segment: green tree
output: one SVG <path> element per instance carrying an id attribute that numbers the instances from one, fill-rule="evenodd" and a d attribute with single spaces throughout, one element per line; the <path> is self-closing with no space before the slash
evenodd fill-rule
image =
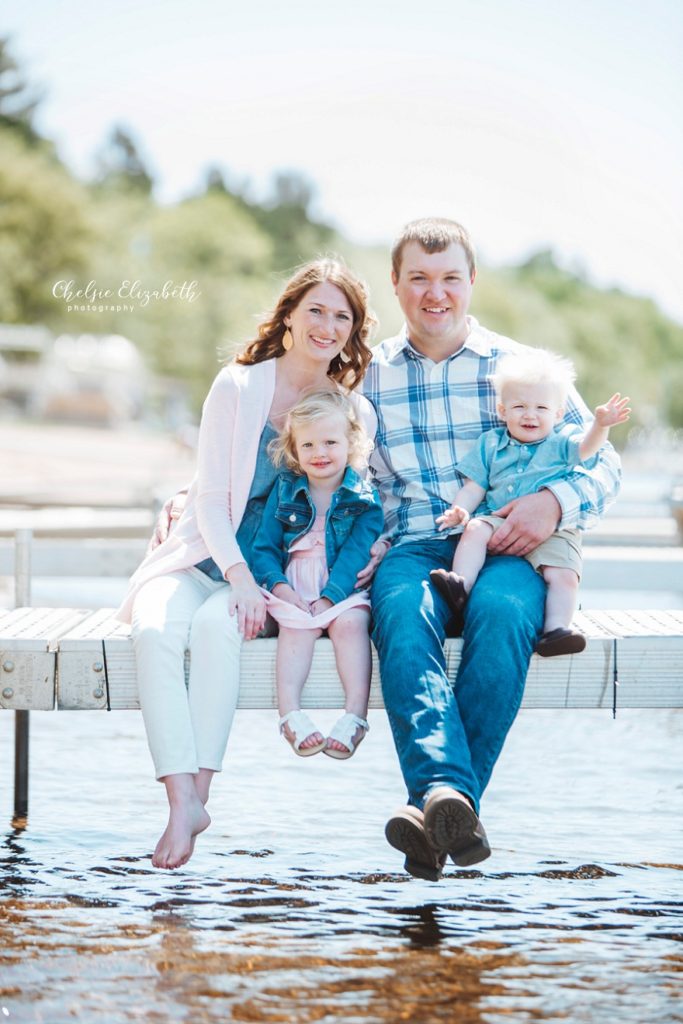
<path id="1" fill-rule="evenodd" d="M 34 112 L 41 98 L 41 94 L 29 86 L 11 52 L 10 37 L 0 37 L 0 126 L 16 131 L 28 142 L 37 142 L 39 137 L 33 126 Z"/>
<path id="2" fill-rule="evenodd" d="M 158 291 L 168 282 L 178 289 L 194 282 L 191 301 L 186 287 L 184 297 L 151 299 L 146 305 L 134 301 L 135 310 L 116 309 L 96 314 L 97 330 L 124 334 L 140 346 L 156 373 L 185 380 L 198 408 L 222 359 L 255 333 L 255 315 L 268 306 L 278 285 L 272 274 L 272 241 L 236 200 L 223 192 L 212 192 L 169 206 L 159 206 L 134 191 L 96 191 L 92 214 L 96 237 L 91 255 L 89 275 L 104 287 L 117 291 L 123 282 L 139 281 L 142 290 Z M 85 312 L 76 318 L 71 313 L 71 329 L 92 329 L 93 316 Z M 119 298 L 114 305 L 131 305 Z"/>
<path id="3" fill-rule="evenodd" d="M 276 173 L 271 184 L 271 194 L 260 204 L 247 199 L 247 187 L 236 197 L 273 241 L 273 259 L 277 267 L 290 269 L 328 250 L 333 243 L 336 236 L 333 228 L 312 218 L 311 208 L 315 195 L 315 188 L 303 175 L 292 171 L 281 171 Z"/>
<path id="4" fill-rule="evenodd" d="M 165 208 L 157 208 L 148 223 L 150 249 L 149 268 L 157 279 L 172 280 L 177 284 L 195 281 L 198 296 L 194 302 L 184 301 L 156 304 L 149 317 L 155 361 L 167 374 L 193 378 L 195 395 L 203 395 L 219 364 L 219 358 L 233 351 L 255 332 L 255 316 L 269 304 L 275 285 L 271 275 L 273 247 L 271 239 L 233 197 L 219 193 L 211 193 Z"/>
<path id="5" fill-rule="evenodd" d="M 206 193 L 217 192 L 226 195 L 231 192 L 227 184 L 225 175 L 222 169 L 217 165 L 212 165 L 206 170 L 205 179 L 206 183 L 205 188 Z"/>
<path id="6" fill-rule="evenodd" d="M 97 156 L 98 170 L 96 184 L 107 189 L 138 191 L 145 196 L 150 194 L 154 184 L 153 179 L 139 151 L 138 145 L 129 130 L 119 124 L 113 128 L 106 142 Z"/>
<path id="7" fill-rule="evenodd" d="M 13 323 L 55 322 L 61 316 L 61 305 L 51 292 L 58 279 L 67 279 L 86 272 L 93 237 L 89 216 L 88 194 L 52 156 L 22 140 L 16 131 L 0 128 L 0 320 Z"/>
<path id="8" fill-rule="evenodd" d="M 549 348 L 573 359 L 577 372 L 579 389 L 591 408 L 604 401 L 616 390 L 631 396 L 633 404 L 632 425 L 661 421 L 677 422 L 680 406 L 673 383 L 676 378 L 676 368 L 683 364 L 683 328 L 663 315 L 652 301 L 625 294 L 618 289 L 600 289 L 592 286 L 584 275 L 559 267 L 551 252 L 543 250 L 519 266 L 493 271 L 483 268 L 476 286 L 473 307 L 475 313 L 490 327 L 530 345 Z"/>

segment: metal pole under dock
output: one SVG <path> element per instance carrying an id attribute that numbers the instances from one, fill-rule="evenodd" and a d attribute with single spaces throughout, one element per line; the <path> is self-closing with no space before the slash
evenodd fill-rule
<path id="1" fill-rule="evenodd" d="M 17 710 L 15 714 L 15 771 L 13 824 L 17 825 L 28 817 L 29 765 L 29 710 Z M 31 529 L 19 529 L 15 535 L 15 607 L 29 607 L 31 603 L 31 555 L 32 533 Z"/>

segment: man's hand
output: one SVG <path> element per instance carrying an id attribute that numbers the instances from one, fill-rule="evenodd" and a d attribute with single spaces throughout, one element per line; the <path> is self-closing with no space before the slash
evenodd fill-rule
<path id="1" fill-rule="evenodd" d="M 562 511 L 559 502 L 550 490 L 544 489 L 534 494 L 528 495 L 513 500 L 493 513 L 504 518 L 506 522 L 494 531 L 488 545 L 488 550 L 491 554 L 525 556 L 555 532 L 561 519 Z"/>
<path id="2" fill-rule="evenodd" d="M 470 520 L 470 513 L 464 508 L 460 506 L 454 505 L 440 516 L 436 518 L 436 523 L 439 524 L 439 531 L 452 528 L 462 524 L 463 526 Z"/>
<path id="3" fill-rule="evenodd" d="M 180 491 L 165 502 L 158 515 L 155 523 L 153 533 L 148 546 L 147 553 L 153 550 L 167 538 L 175 521 L 179 519 L 184 509 L 188 491 Z"/>
<path id="4" fill-rule="evenodd" d="M 628 406 L 630 400 L 627 396 L 622 398 L 619 393 L 615 393 L 604 405 L 597 406 L 595 410 L 595 418 L 600 427 L 605 428 L 609 428 L 613 426 L 628 421 L 631 410 Z"/>
<path id="5" fill-rule="evenodd" d="M 358 572 L 357 579 L 354 589 L 364 589 L 368 587 L 375 573 L 377 568 L 391 546 L 390 542 L 381 538 L 373 544 L 370 549 L 371 558 L 365 567 Z"/>
<path id="6" fill-rule="evenodd" d="M 309 604 L 302 599 L 289 584 L 281 583 L 277 583 L 272 590 L 273 595 L 279 599 L 291 604 L 299 608 L 305 612 L 309 613 Z"/>
<path id="7" fill-rule="evenodd" d="M 237 614 L 238 629 L 245 641 L 256 637 L 265 624 L 266 616 L 266 602 L 250 571 L 245 563 L 238 563 L 229 568 L 226 573 L 227 581 L 232 585 L 229 597 L 229 612 L 231 616 Z"/>

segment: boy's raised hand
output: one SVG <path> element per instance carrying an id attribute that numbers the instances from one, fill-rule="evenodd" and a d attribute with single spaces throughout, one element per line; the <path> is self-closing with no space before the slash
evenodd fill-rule
<path id="1" fill-rule="evenodd" d="M 439 532 L 462 524 L 466 524 L 470 520 L 470 515 L 468 511 L 460 506 L 454 505 L 440 516 L 436 518 L 436 523 L 439 524 Z"/>
<path id="2" fill-rule="evenodd" d="M 621 397 L 620 393 L 616 393 L 604 404 L 595 408 L 595 417 L 599 426 L 608 428 L 615 425 L 625 422 L 629 419 L 631 411 L 630 407 L 628 407 L 629 397 Z"/>

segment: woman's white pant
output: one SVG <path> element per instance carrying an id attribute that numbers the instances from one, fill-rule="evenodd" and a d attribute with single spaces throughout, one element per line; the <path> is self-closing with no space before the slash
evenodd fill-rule
<path id="1" fill-rule="evenodd" d="M 228 608 L 230 586 L 227 582 L 215 581 L 197 569 L 190 568 L 153 579 L 144 585 L 136 596 L 133 609 L 132 636 L 136 659 L 140 703 L 157 778 L 179 773 L 196 773 L 200 767 L 220 772 L 239 692 L 241 637 L 238 631 L 236 616 L 230 616 Z M 189 684 L 185 685 L 184 661 L 186 649 L 190 651 Z"/>

